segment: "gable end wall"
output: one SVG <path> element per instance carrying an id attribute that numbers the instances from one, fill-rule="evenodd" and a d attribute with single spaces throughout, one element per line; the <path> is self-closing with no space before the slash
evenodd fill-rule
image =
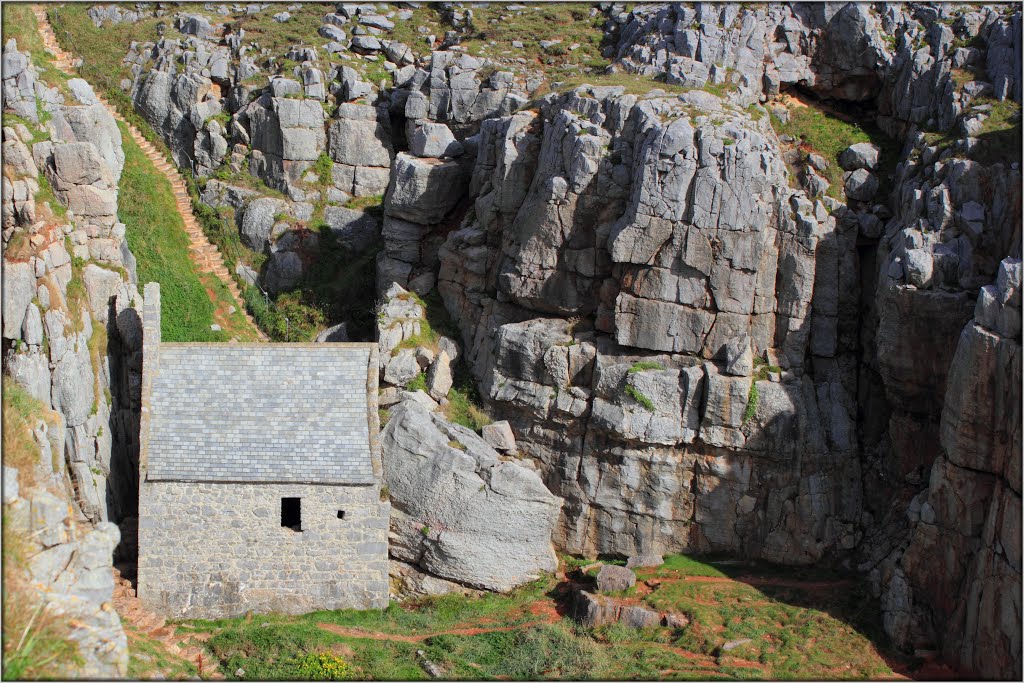
<path id="1" fill-rule="evenodd" d="M 391 504 L 379 501 L 379 488 L 293 484 L 241 484 L 144 481 L 140 501 L 138 595 L 147 608 L 171 618 L 217 618 L 272 611 L 298 614 L 320 609 L 385 608 L 389 601 L 387 537 Z M 301 497 L 303 532 L 296 532 L 280 526 L 280 502 L 283 497 Z M 345 520 L 337 519 L 337 510 L 345 510 Z"/>

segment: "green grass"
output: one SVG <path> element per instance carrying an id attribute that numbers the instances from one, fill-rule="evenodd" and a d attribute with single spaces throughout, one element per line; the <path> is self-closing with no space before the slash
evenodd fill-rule
<path id="1" fill-rule="evenodd" d="M 165 25 L 165 37 L 176 38 L 181 36 L 173 27 L 173 19 L 169 17 L 150 17 L 134 23 L 126 22 L 114 25 L 108 22 L 98 29 L 87 15 L 90 4 L 67 3 L 60 5 L 47 6 L 47 12 L 61 46 L 66 50 L 84 58 L 83 75 L 94 87 L 98 87 L 109 96 L 112 91 L 120 91 L 119 83 L 122 79 L 131 77 L 129 66 L 123 61 L 132 41 L 153 41 L 158 38 L 157 25 L 161 23 Z"/>
<path id="2" fill-rule="evenodd" d="M 742 422 L 745 423 L 755 415 L 759 402 L 759 392 L 756 381 L 752 381 L 751 384 L 746 405 L 744 411 Z"/>
<path id="3" fill-rule="evenodd" d="M 128 638 L 128 650 L 129 654 L 128 669 L 128 678 L 137 680 L 144 679 L 151 679 L 157 674 L 168 680 L 178 680 L 194 678 L 198 676 L 198 670 L 194 664 L 186 660 L 170 655 L 165 646 L 142 633 L 129 624 L 125 623 L 125 632 Z"/>
<path id="4" fill-rule="evenodd" d="M 665 370 L 664 366 L 660 363 L 653 361 L 638 361 L 629 368 L 628 373 L 631 374 L 651 370 Z"/>
<path id="5" fill-rule="evenodd" d="M 68 94 L 66 83 L 69 77 L 54 66 L 49 55 L 45 51 L 45 47 L 37 28 L 38 24 L 29 2 L 4 2 L 2 8 L 3 40 L 15 39 L 20 52 L 28 52 L 32 63 L 39 69 L 39 76 L 42 81 Z M 39 110 L 40 118 L 46 113 Z"/>
<path id="6" fill-rule="evenodd" d="M 536 680 L 540 679 L 579 680 L 593 677 L 593 672 L 602 670 L 606 665 L 603 649 L 568 619 L 555 624 L 532 627 L 524 630 L 485 633 L 473 636 L 440 635 L 429 640 L 426 649 L 426 656 L 445 670 L 447 677 L 469 679 L 506 677 L 514 680 Z"/>
<path id="7" fill-rule="evenodd" d="M 812 106 L 795 106 L 790 109 L 789 122 L 784 124 L 772 114 L 772 124 L 779 135 L 789 135 L 796 139 L 804 156 L 812 152 L 822 155 L 828 162 L 828 167 L 822 172 L 829 183 L 828 195 L 841 200 L 843 189 L 843 172 L 838 163 L 838 155 L 851 145 L 863 142 L 872 142 L 882 149 L 880 164 L 883 174 L 892 169 L 897 161 L 898 153 L 892 140 L 878 130 L 863 128 L 858 124 L 848 122 L 823 109 Z"/>
<path id="8" fill-rule="evenodd" d="M 119 218 L 126 226 L 126 239 L 137 260 L 137 270 L 140 286 L 147 282 L 159 282 L 161 287 L 161 330 L 163 340 L 177 342 L 204 341 L 226 341 L 226 333 L 209 330 L 214 318 L 214 305 L 207 294 L 188 252 L 189 241 L 182 218 L 178 212 L 170 183 L 153 165 L 134 141 L 123 124 L 119 122 L 125 155 L 125 163 L 120 183 Z"/>
<path id="9" fill-rule="evenodd" d="M 317 159 L 312 168 L 312 170 L 317 176 L 319 184 L 323 186 L 328 186 L 332 184 L 332 176 L 333 162 L 326 152 L 322 152 Z"/>
<path id="10" fill-rule="evenodd" d="M 451 388 L 447 397 L 449 402 L 444 407 L 443 411 L 446 418 L 450 421 L 478 432 L 493 421 L 480 405 L 475 383 L 464 383 L 460 386 Z"/>
<path id="11" fill-rule="evenodd" d="M 633 386 L 625 386 L 625 393 L 632 398 L 639 404 L 648 411 L 652 413 L 656 411 L 656 407 L 653 401 Z"/>
<path id="12" fill-rule="evenodd" d="M 504 4 L 482 5 L 473 6 L 473 25 L 461 42 L 469 54 L 502 59 L 526 58 L 534 66 L 548 71 L 551 76 L 557 72 L 578 73 L 581 68 L 602 70 L 611 62 L 600 54 L 604 33 L 602 29 L 606 17 L 601 13 L 592 18 L 589 13 L 592 6 L 584 3 L 559 3 L 551 5 L 528 5 L 527 9 L 518 13 L 507 12 Z M 557 45 L 544 49 L 538 44 L 544 40 L 562 40 Z M 522 41 L 523 48 L 511 47 L 514 40 Z M 577 42 L 580 47 L 572 52 L 568 48 Z"/>
<path id="13" fill-rule="evenodd" d="M 426 383 L 426 374 L 423 371 L 407 384 L 406 389 L 411 392 L 420 391 L 427 392 Z"/>
<path id="14" fill-rule="evenodd" d="M 344 207 L 349 209 L 373 212 L 381 212 L 383 203 L 383 195 L 369 195 L 371 196 L 352 197 L 345 202 Z"/>
<path id="15" fill-rule="evenodd" d="M 487 594 L 473 597 L 451 595 L 391 604 L 386 610 L 320 611 L 297 617 L 273 615 L 178 623 L 179 632 L 213 632 L 207 645 L 229 678 L 241 667 L 247 679 L 294 679 L 305 661 L 325 653 L 344 659 L 356 679 L 418 680 L 426 678 L 415 651 L 441 667 L 446 679 L 579 680 L 866 678 L 892 676 L 892 671 L 880 655 L 887 648 L 880 628 L 878 606 L 860 581 L 824 569 L 780 567 L 763 563 L 729 563 L 704 557 L 669 555 L 661 567 L 637 569 L 638 578 L 654 587 L 646 596 L 635 590 L 633 597 L 652 608 L 690 616 L 691 624 L 683 629 L 653 627 L 635 631 L 616 624 L 594 628 L 583 628 L 565 618 L 542 624 L 530 606 L 539 602 L 551 606 L 557 579 L 548 576 L 506 595 Z M 414 642 L 364 637 L 360 632 L 418 637 Z M 724 642 L 750 637 L 751 642 L 729 652 L 720 651 Z M 587 564 L 586 559 L 562 557 L 566 569 Z M 316 625 L 334 625 L 348 630 L 342 635 Z M 686 581 L 686 577 L 709 577 L 711 581 Z M 470 627 L 482 630 L 468 635 Z"/>
<path id="16" fill-rule="evenodd" d="M 1008 99 L 1003 101 L 989 100 L 983 103 L 992 104 L 992 110 L 988 112 L 989 116 L 982 124 L 982 130 L 978 137 L 978 148 L 972 151 L 971 158 L 986 164 L 1021 162 L 1022 132 L 1021 105 L 1013 100 Z"/>

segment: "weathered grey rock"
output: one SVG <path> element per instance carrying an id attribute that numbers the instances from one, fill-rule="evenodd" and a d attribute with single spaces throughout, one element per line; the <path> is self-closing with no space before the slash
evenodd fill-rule
<path id="1" fill-rule="evenodd" d="M 573 595 L 573 618 L 580 622 L 585 627 L 595 627 L 618 622 L 619 606 L 614 600 L 607 597 L 597 595 L 578 589 Z"/>
<path id="2" fill-rule="evenodd" d="M 369 35 L 354 35 L 351 41 L 350 46 L 353 51 L 365 54 L 370 54 L 382 50 L 382 45 L 378 39 Z"/>
<path id="3" fill-rule="evenodd" d="M 881 150 L 875 145 L 867 142 L 852 145 L 840 153 L 838 160 L 841 167 L 847 171 L 853 171 L 859 169 L 875 170 L 879 162 Z"/>
<path id="4" fill-rule="evenodd" d="M 387 361 L 383 378 L 385 382 L 394 385 L 403 387 L 416 377 L 420 372 L 420 367 L 416 360 L 415 350 L 406 348 L 398 351 L 391 359 Z"/>
<path id="5" fill-rule="evenodd" d="M 26 389 L 29 394 L 46 405 L 51 405 L 51 379 L 48 358 L 41 353 L 22 353 L 9 356 L 5 361 L 5 371 L 12 379 Z"/>
<path id="6" fill-rule="evenodd" d="M 88 297 L 89 307 L 96 319 L 102 323 L 106 323 L 109 317 L 109 312 L 111 301 L 122 282 L 120 275 L 113 271 L 98 266 L 94 264 L 87 264 L 83 272 L 83 279 Z"/>
<path id="7" fill-rule="evenodd" d="M 507 420 L 500 420 L 484 426 L 481 431 L 481 436 L 486 443 L 497 451 L 506 452 L 514 452 L 516 449 L 516 441 L 510 425 Z"/>
<path id="8" fill-rule="evenodd" d="M 3 263 L 2 281 L 3 285 L 2 300 L 3 328 L 3 338 L 16 339 L 20 338 L 21 330 L 28 306 L 35 294 L 36 288 L 36 281 L 32 264 L 25 262 L 13 262 L 5 259 Z"/>
<path id="9" fill-rule="evenodd" d="M 391 165 L 391 151 L 384 128 L 377 122 L 374 108 L 364 106 L 374 117 L 369 119 L 342 118 L 332 123 L 329 135 L 330 153 L 335 162 L 354 166 L 378 166 L 383 167 Z"/>
<path id="10" fill-rule="evenodd" d="M 41 345 L 43 342 L 43 329 L 42 318 L 38 307 L 34 304 L 30 303 L 27 310 L 22 328 L 22 333 L 21 338 L 26 344 L 33 345 Z"/>
<path id="11" fill-rule="evenodd" d="M 200 15 L 183 13 L 178 16 L 176 21 L 180 32 L 187 35 L 193 35 L 205 39 L 214 37 L 217 30 L 206 18 Z"/>
<path id="12" fill-rule="evenodd" d="M 347 323 L 341 323 L 327 328 L 317 335 L 314 341 L 318 343 L 327 343 L 348 342 L 350 339 L 347 330 Z"/>
<path id="13" fill-rule="evenodd" d="M 725 344 L 725 370 L 726 374 L 738 376 L 748 376 L 752 374 L 754 368 L 752 351 L 749 337 L 744 336 L 731 339 Z"/>
<path id="14" fill-rule="evenodd" d="M 847 197 L 860 201 L 871 201 L 878 190 L 878 181 L 877 177 L 865 169 L 861 168 L 852 172 L 845 180 L 845 189 Z"/>
<path id="15" fill-rule="evenodd" d="M 426 377 L 427 393 L 434 399 L 439 401 L 443 398 L 447 397 L 448 393 L 452 386 L 453 380 L 451 369 L 451 361 L 446 352 L 442 350 L 436 356 L 430 364 Z"/>
<path id="16" fill-rule="evenodd" d="M 662 621 L 661 614 L 654 610 L 638 605 L 625 605 L 620 608 L 619 615 L 619 623 L 627 627 L 638 629 L 660 626 Z"/>
<path id="17" fill-rule="evenodd" d="M 264 286 L 268 292 L 275 293 L 295 288 L 301 282 L 304 272 L 304 264 L 300 255 L 294 251 L 278 250 L 272 250 L 267 262 L 266 268 L 263 277 Z"/>
<path id="18" fill-rule="evenodd" d="M 627 560 L 626 567 L 632 569 L 634 568 L 655 567 L 661 566 L 664 562 L 664 558 L 659 553 L 645 553 L 638 555 L 630 556 Z"/>
<path id="19" fill-rule="evenodd" d="M 5 505 L 12 503 L 17 500 L 19 496 L 18 471 L 15 467 L 3 466 L 2 487 L 2 500 Z"/>
<path id="20" fill-rule="evenodd" d="M 385 479 L 392 500 L 392 557 L 414 563 L 435 576 L 477 587 L 504 591 L 554 569 L 557 564 L 550 538 L 562 501 L 547 490 L 537 474 L 512 462 L 500 462 L 497 453 L 470 430 L 444 421 L 415 402 L 405 401 L 393 410 L 381 437 Z"/>
<path id="21" fill-rule="evenodd" d="M 421 157 L 454 157 L 463 153 L 463 147 L 455 138 L 448 126 L 440 123 L 426 122 L 417 126 L 409 142 L 411 154 Z"/>
<path id="22" fill-rule="evenodd" d="M 417 158 L 400 152 L 395 156 L 388 193 L 386 208 L 388 215 L 421 224 L 428 224 L 440 222 L 462 197 L 468 181 L 462 167 L 455 161 L 444 162 Z"/>
<path id="23" fill-rule="evenodd" d="M 596 578 L 598 590 L 602 592 L 614 592 L 623 591 L 635 585 L 636 577 L 634 573 L 629 569 L 621 566 L 609 564 L 605 564 L 601 568 L 598 573 Z"/>
<path id="24" fill-rule="evenodd" d="M 341 244 L 354 251 L 363 251 L 372 245 L 380 235 L 380 224 L 377 218 L 372 214 L 342 207 L 329 206 L 324 209 L 324 219 L 335 239 Z"/>
<path id="25" fill-rule="evenodd" d="M 45 491 L 35 491 L 31 500 L 30 524 L 34 539 L 47 548 L 66 543 L 69 539 L 69 535 L 65 520 L 69 514 L 69 507 L 67 502 Z"/>
<path id="26" fill-rule="evenodd" d="M 241 216 L 240 232 L 243 243 L 250 248 L 259 251 L 263 251 L 268 243 L 273 226 L 276 221 L 275 216 L 284 212 L 287 208 L 287 204 L 282 200 L 266 197 L 260 197 L 249 202 Z"/>

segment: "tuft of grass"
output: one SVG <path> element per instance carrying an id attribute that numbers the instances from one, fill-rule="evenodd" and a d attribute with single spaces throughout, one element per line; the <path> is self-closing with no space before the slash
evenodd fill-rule
<path id="1" fill-rule="evenodd" d="M 383 200 L 383 195 L 372 195 L 370 196 L 352 197 L 345 202 L 344 207 L 355 210 L 367 211 L 372 212 L 376 210 L 382 210 Z"/>
<path id="2" fill-rule="evenodd" d="M 91 414 L 96 415 L 98 411 L 100 397 L 110 395 L 105 393 L 106 388 L 101 383 L 103 361 L 107 354 L 109 341 L 107 331 L 104 325 L 97 322 L 92 325 L 92 334 L 87 343 L 94 375 L 94 394 Z"/>
<path id="3" fill-rule="evenodd" d="M 58 424 L 59 416 L 47 406 L 33 397 L 19 384 L 5 375 L 2 380 L 3 401 L 2 406 L 2 439 L 4 464 L 18 469 L 20 488 L 32 488 L 38 483 L 36 475 L 37 467 L 40 463 L 41 452 L 32 432 L 41 418 L 51 424 Z"/>
<path id="4" fill-rule="evenodd" d="M 35 200 L 37 204 L 48 203 L 51 211 L 57 217 L 62 218 L 66 216 L 67 212 L 67 208 L 61 202 L 57 200 L 53 190 L 49 182 L 44 173 L 40 172 L 38 176 L 39 191 L 35 194 Z"/>
<path id="5" fill-rule="evenodd" d="M 462 425 L 477 432 L 493 421 L 479 404 L 479 400 L 475 385 L 469 384 L 464 384 L 458 388 L 454 387 L 450 390 L 447 397 L 449 402 L 444 407 L 443 411 L 446 418 L 451 422 Z"/>
<path id="6" fill-rule="evenodd" d="M 27 232 L 23 229 L 17 228 L 11 235 L 10 239 L 4 252 L 4 256 L 8 261 L 23 262 L 27 262 L 33 254 L 33 249 Z"/>
<path id="7" fill-rule="evenodd" d="M 333 161 L 326 152 L 322 152 L 315 162 L 312 168 L 313 172 L 317 175 L 318 181 L 321 186 L 329 186 L 332 182 L 332 177 Z"/>
<path id="8" fill-rule="evenodd" d="M 750 391 L 749 391 L 747 403 L 745 407 L 742 422 L 744 424 L 755 415 L 759 401 L 759 392 L 757 386 L 757 381 L 752 381 Z"/>
<path id="9" fill-rule="evenodd" d="M 653 361 L 638 361 L 629 368 L 628 373 L 631 374 L 648 370 L 665 370 L 664 366 L 660 363 Z"/>
<path id="10" fill-rule="evenodd" d="M 170 182 L 160 174 L 131 137 L 123 123 L 120 122 L 125 159 L 120 185 L 118 216 L 126 226 L 126 239 L 137 260 L 137 272 L 140 284 L 155 281 L 161 284 L 161 331 L 163 340 L 176 342 L 211 341 L 226 341 L 227 334 L 209 329 L 213 322 L 214 306 L 201 281 L 197 270 L 189 255 L 189 242 L 182 217 L 178 212 Z"/>
<path id="11" fill-rule="evenodd" d="M 982 122 L 982 130 L 978 137 L 978 147 L 970 153 L 972 158 L 984 164 L 992 164 L 999 163 L 1008 164 L 1021 161 L 1022 133 L 1022 112 L 1020 103 L 1008 99 L 1003 101 L 987 100 L 982 103 L 992 105 L 988 118 Z"/>
<path id="12" fill-rule="evenodd" d="M 656 411 L 656 407 L 652 400 L 646 396 L 635 387 L 627 385 L 625 389 L 625 393 L 632 398 L 645 409 L 652 413 Z"/>
<path id="13" fill-rule="evenodd" d="M 410 381 L 406 387 L 407 390 L 411 392 L 420 391 L 426 392 L 426 374 L 421 371 L 414 379 Z"/>

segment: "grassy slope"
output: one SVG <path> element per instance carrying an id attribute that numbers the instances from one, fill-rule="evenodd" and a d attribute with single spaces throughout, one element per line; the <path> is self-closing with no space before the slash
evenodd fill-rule
<path id="1" fill-rule="evenodd" d="M 189 241 L 181 215 L 177 212 L 172 189 L 168 180 L 156 171 L 151 162 L 130 136 L 122 123 L 121 127 L 125 164 L 120 183 L 119 218 L 125 223 L 128 243 L 137 260 L 137 269 L 140 287 L 147 282 L 159 282 L 161 286 L 162 332 L 164 341 L 224 341 L 227 337 L 225 333 L 211 331 L 214 307 L 188 254 Z"/>
<path id="2" fill-rule="evenodd" d="M 444 669 L 447 677 L 458 679 L 627 679 L 874 678 L 894 675 L 876 644 L 884 641 L 875 619 L 879 611 L 860 583 L 818 570 L 752 565 L 716 564 L 685 556 L 669 556 L 662 568 L 638 570 L 638 578 L 656 587 L 629 590 L 626 597 L 656 609 L 689 615 L 693 622 L 686 629 L 654 628 L 631 630 L 618 625 L 588 629 L 553 614 L 556 579 L 547 576 L 508 595 L 448 596 L 392 605 L 386 611 L 322 611 L 296 617 L 273 615 L 211 621 L 189 621 L 178 624 L 182 631 L 214 633 L 206 644 L 227 675 L 242 667 L 246 678 L 291 678 L 307 652 L 328 652 L 344 657 L 358 679 L 426 679 L 418 663 L 417 650 Z M 724 643 L 748 637 L 752 641 L 726 653 L 720 649 Z M 331 632 L 317 624 L 343 628 L 343 633 Z"/>

